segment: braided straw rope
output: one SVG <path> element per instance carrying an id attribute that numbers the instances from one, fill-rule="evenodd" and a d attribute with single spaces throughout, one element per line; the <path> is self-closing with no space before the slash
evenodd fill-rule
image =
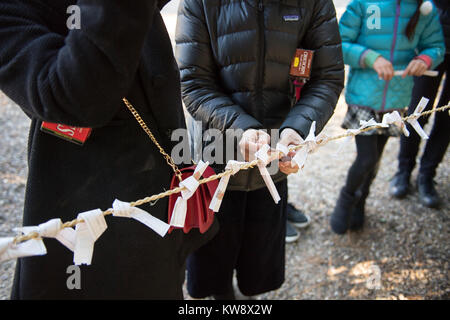
<path id="1" fill-rule="evenodd" d="M 183 187 L 178 187 L 155 195 L 153 195 L 130 203 L 130 206 L 134 207 L 161 199 L 180 192 L 182 191 Z M 323 146 L 328 142 L 356 135 L 355 133 L 347 132 L 347 133 L 331 137 L 319 138 L 317 142 L 318 146 Z M 199 180 L 199 184 L 202 184 L 210 182 L 232 174 L 232 169 L 226 170 L 221 173 L 213 175 L 207 178 Z M 35 231 L 25 235 L 14 237 L 14 243 L 19 243 L 33 239 L 40 239 L 40 235 Z M 420 113 L 419 116 L 424 116 L 432 114 L 432 113 L 444 111 L 450 108 L 450 104 L 427 111 Z M 254 160 L 241 165 L 239 170 L 246 170 L 257 166 L 263 160 Z M 75 219 L 71 221 L 61 224 L 61 230 L 70 227 L 75 227 L 77 224 L 85 222 L 83 219 Z M 358 131 L 360 133 L 384 127 L 380 125 L 375 125 Z M 101 213 L 105 216 L 113 214 L 113 209 L 111 208 Z M 403 122 L 418 117 L 413 114 L 412 115 L 402 118 Z M 298 150 L 303 147 L 301 145 L 290 148 L 290 151 Z M 281 156 L 280 152 L 277 156 Z"/>

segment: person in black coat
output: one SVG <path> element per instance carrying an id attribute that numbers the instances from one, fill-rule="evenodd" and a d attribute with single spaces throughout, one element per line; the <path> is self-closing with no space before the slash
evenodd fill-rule
<path id="1" fill-rule="evenodd" d="M 164 148 L 171 150 L 171 130 L 185 127 L 180 94 L 179 72 L 160 11 L 165 2 L 150 0 L 127 1 L 123 0 L 3 0 L 0 5 L 0 89 L 20 106 L 31 119 L 28 149 L 29 172 L 26 191 L 23 225 L 33 226 L 58 217 L 65 221 L 75 219 L 78 213 L 98 208 L 105 209 L 110 208 L 115 198 L 129 202 L 169 189 L 173 172 L 122 102 L 124 96 L 134 105 Z M 108 228 L 95 244 L 92 266 L 81 266 L 81 288 L 71 290 L 67 287 L 68 267 L 73 264 L 73 254 L 54 239 L 45 239 L 48 253 L 44 256 L 18 259 L 11 299 L 182 299 L 185 259 L 189 253 L 213 236 L 217 229 L 215 224 L 205 235 L 193 230 L 186 235 L 178 229 L 163 238 L 136 220 L 107 217 Z M 93 128 L 91 135 L 82 147 L 40 131 L 42 121 Z M 168 201 L 166 197 L 155 204 L 141 207 L 161 220 L 167 222 Z M 79 28 L 69 30 L 67 20 L 70 16 L 67 12 L 70 5 L 78 6 L 81 16 Z"/>
<path id="2" fill-rule="evenodd" d="M 194 119 L 201 122 L 203 129 L 218 129 L 226 137 L 227 128 L 245 131 L 239 147 L 246 151 L 252 143 L 267 143 L 271 138 L 260 129 L 280 129 L 283 145 L 296 144 L 308 135 L 313 121 L 316 121 L 316 135 L 321 131 L 333 113 L 344 83 L 344 70 L 341 43 L 334 6 L 331 0 L 282 0 L 278 1 L 258 0 L 235 1 L 227 0 L 182 0 L 179 9 L 176 37 L 176 56 L 181 72 L 182 95 L 187 110 Z M 236 269 L 239 288 L 244 295 L 251 296 L 279 288 L 284 282 L 286 210 L 287 191 L 286 174 L 296 171 L 288 162 L 280 165 L 279 173 L 273 176 L 282 200 L 275 204 L 256 169 L 240 172 L 231 179 L 220 210 L 216 216 L 221 226 L 218 235 L 188 258 L 188 291 L 192 297 L 201 298 L 212 295 L 219 299 L 234 299 L 232 284 L 233 270 Z M 301 100 L 294 102 L 293 84 L 289 75 L 290 66 L 297 48 L 314 50 L 311 77 L 302 89 Z"/>
<path id="3" fill-rule="evenodd" d="M 450 141 L 450 118 L 447 112 L 437 112 L 435 116 L 432 130 L 426 143 L 425 148 L 420 160 L 420 166 L 417 178 L 417 186 L 420 202 L 426 206 L 432 208 L 439 208 L 441 201 L 440 197 L 435 187 L 434 178 L 436 174 L 436 170 L 444 157 Z M 412 114 L 416 107 L 422 97 L 426 97 L 430 100 L 427 105 L 425 111 L 431 109 L 434 104 L 442 78 L 446 74 L 446 79 L 443 85 L 437 107 L 447 105 L 450 101 L 450 0 L 433 0 L 434 3 L 438 8 L 446 46 L 446 52 L 444 60 L 436 69 L 439 73 L 437 77 L 415 77 L 411 100 L 407 114 Z M 420 143 L 420 137 L 411 126 L 407 123 L 408 129 L 411 133 L 409 137 L 401 136 L 400 143 L 400 148 L 398 156 L 398 170 L 390 184 L 389 192 L 393 197 L 401 199 L 405 197 L 410 191 L 410 177 L 415 165 Z M 429 116 L 419 118 L 419 122 L 422 127 L 428 122 Z"/>

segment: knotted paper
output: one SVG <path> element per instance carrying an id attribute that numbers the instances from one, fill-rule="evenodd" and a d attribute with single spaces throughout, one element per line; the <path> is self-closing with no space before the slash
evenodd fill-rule
<path id="1" fill-rule="evenodd" d="M 14 242 L 14 237 L 9 237 L 7 238 L 0 238 L 0 262 L 1 262 L 13 259 L 31 256 L 45 255 L 47 252 L 46 248 L 41 238 L 36 239 L 32 239 L 16 244 Z"/>
<path id="2" fill-rule="evenodd" d="M 74 251 L 74 264 L 79 265 L 83 264 L 90 265 L 92 261 L 92 259 L 95 241 L 103 234 L 107 227 L 105 219 L 101 210 L 97 209 L 95 210 L 88 211 L 79 214 L 77 218 L 85 221 L 77 224 L 75 229 L 76 233 L 76 239 Z"/>
<path id="3" fill-rule="evenodd" d="M 226 166 L 225 170 L 230 170 L 233 172 L 230 174 L 228 174 L 222 177 L 219 182 L 218 186 L 211 201 L 209 208 L 215 212 L 218 212 L 222 203 L 223 198 L 227 188 L 227 186 L 231 177 L 231 175 L 235 175 L 240 169 L 242 166 L 246 164 L 245 162 L 241 162 L 233 160 L 229 160 Z"/>
<path id="4" fill-rule="evenodd" d="M 298 150 L 297 151 L 291 162 L 292 167 L 293 166 L 297 165 L 299 168 L 299 170 L 302 170 L 307 159 L 309 153 L 311 153 L 315 151 L 317 147 L 317 139 L 315 136 L 316 123 L 314 120 L 311 125 L 309 133 L 305 140 L 301 143 L 299 144 L 303 147 Z"/>
<path id="5" fill-rule="evenodd" d="M 413 113 L 412 114 L 413 118 L 407 120 L 407 121 L 414 129 L 422 139 L 429 139 L 428 135 L 426 133 L 420 125 L 418 121 L 418 119 L 425 108 L 429 101 L 429 99 L 422 97 Z"/>
<path id="6" fill-rule="evenodd" d="M 275 203 L 278 203 L 281 199 L 272 179 L 271 176 L 266 167 L 268 163 L 270 160 L 268 153 L 270 149 L 270 147 L 268 144 L 264 144 L 255 154 L 255 158 L 261 160 L 262 162 L 258 163 L 258 168 L 263 179 Z"/>
<path id="7" fill-rule="evenodd" d="M 164 222 L 145 211 L 139 208 L 130 206 L 130 203 L 120 201 L 116 199 L 113 204 L 113 216 L 117 217 L 121 217 L 132 218 L 142 223 L 154 231 L 162 237 L 164 237 L 169 229 L 170 225 Z"/>
<path id="8" fill-rule="evenodd" d="M 70 250 L 74 251 L 75 242 L 76 236 L 76 231 L 72 228 L 65 228 L 61 229 L 62 225 L 62 220 L 58 218 L 56 219 L 52 219 L 48 221 L 37 226 L 28 226 L 15 229 L 25 234 L 28 234 L 34 232 L 38 233 L 41 237 L 52 238 L 56 239 Z"/>
<path id="9" fill-rule="evenodd" d="M 184 228 L 185 221 L 187 212 L 187 200 L 193 196 L 199 185 L 198 181 L 208 166 L 208 162 L 204 163 L 204 162 L 200 160 L 195 169 L 193 175 L 184 180 L 179 183 L 180 187 L 184 187 L 181 191 L 181 196 L 178 197 L 175 203 L 170 222 L 170 225 L 176 227 Z"/>

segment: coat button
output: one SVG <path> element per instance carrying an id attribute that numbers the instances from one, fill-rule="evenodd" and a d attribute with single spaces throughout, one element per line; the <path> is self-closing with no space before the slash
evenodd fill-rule
<path id="1" fill-rule="evenodd" d="M 152 86 L 156 88 L 160 88 L 165 85 L 167 81 L 167 77 L 166 77 L 163 75 L 154 75 L 152 79 Z"/>

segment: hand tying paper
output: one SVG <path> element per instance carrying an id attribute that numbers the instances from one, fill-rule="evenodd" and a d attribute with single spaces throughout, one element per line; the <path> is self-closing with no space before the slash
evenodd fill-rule
<path id="1" fill-rule="evenodd" d="M 246 161 L 250 161 L 255 160 L 254 155 L 262 146 L 266 144 L 270 144 L 270 135 L 265 132 L 261 130 L 251 129 L 247 129 L 243 134 L 239 144 L 240 149 L 241 153 Z"/>
<path id="2" fill-rule="evenodd" d="M 295 156 L 295 152 L 289 151 L 289 146 L 294 145 L 300 145 L 303 141 L 302 137 L 294 130 L 290 128 L 286 128 L 281 132 L 279 144 L 278 142 L 277 146 L 277 150 L 281 152 L 284 156 L 280 158 L 279 167 L 280 171 L 288 175 L 292 173 L 297 173 L 299 169 L 298 165 L 294 162 L 292 162 L 292 158 Z"/>

